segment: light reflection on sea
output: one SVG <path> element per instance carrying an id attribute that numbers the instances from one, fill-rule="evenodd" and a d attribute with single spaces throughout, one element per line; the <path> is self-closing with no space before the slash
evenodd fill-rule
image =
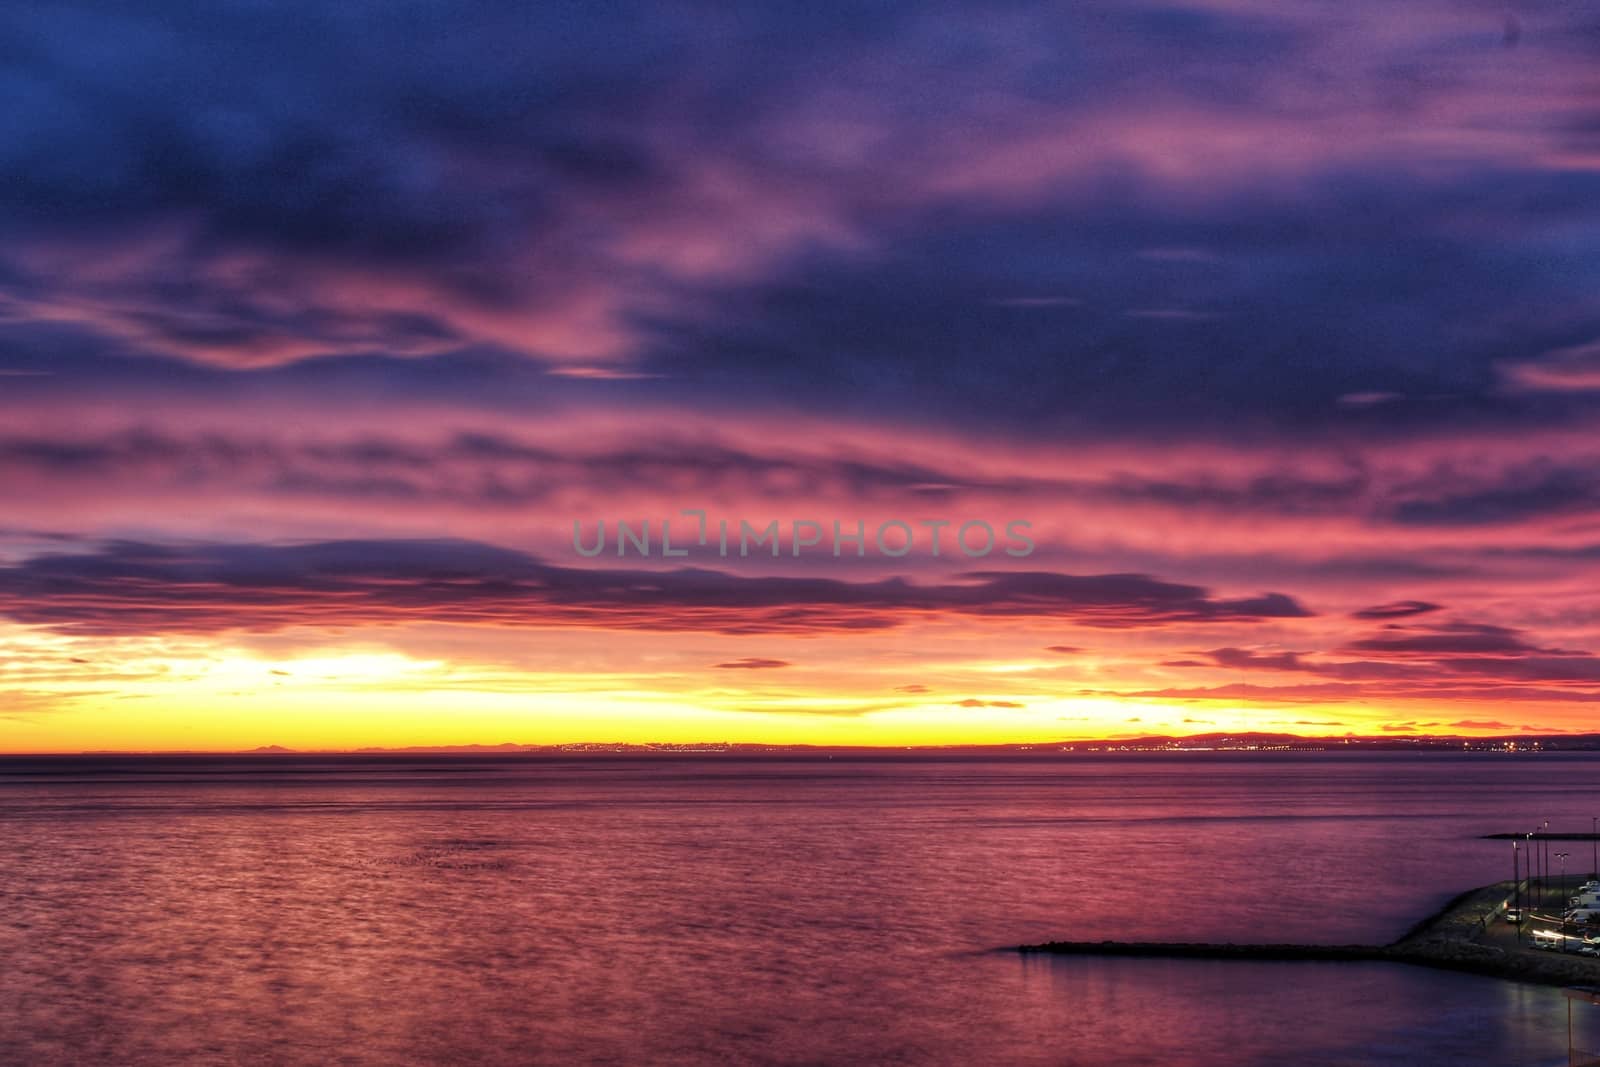
<path id="1" fill-rule="evenodd" d="M 1558 991 L 1400 966 L 1021 958 L 998 948 L 1046 939 L 1387 941 L 1465 887 L 1510 877 L 1509 846 L 1477 835 L 1535 825 L 1587 830 L 1600 783 L 1600 757 L 1212 755 L 992 761 L 977 759 L 483 759 L 437 758 L 0 762 L 0 1062 L 21 1064 L 322 1063 L 684 1063 L 1555 1064 L 1565 1061 L 1566 1002 Z"/>

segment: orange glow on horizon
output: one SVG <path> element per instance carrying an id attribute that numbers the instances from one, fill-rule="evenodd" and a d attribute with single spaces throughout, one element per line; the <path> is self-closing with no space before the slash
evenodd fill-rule
<path id="1" fill-rule="evenodd" d="M 931 651 L 914 671 L 928 682 L 899 685 L 912 669 L 829 648 L 824 638 L 798 642 L 806 660 L 829 662 L 826 670 L 778 659 L 719 659 L 700 637 L 651 638 L 647 655 L 621 647 L 597 654 L 588 633 L 546 635 L 557 646 L 518 664 L 515 642 L 493 663 L 451 646 L 456 632 L 369 633 L 321 647 L 311 635 L 178 640 L 73 638 L 20 628 L 6 634 L 3 679 L 12 707 L 0 721 L 0 751 L 15 753 L 98 751 L 236 751 L 275 745 L 302 750 L 592 743 L 715 743 L 886 747 L 1015 744 L 1246 731 L 1317 736 L 1491 735 L 1512 732 L 1487 709 L 1348 706 L 1330 702 L 1295 704 L 1118 696 L 1108 681 L 1093 695 L 1083 694 L 1077 673 L 1118 670 L 1118 661 L 1089 658 L 1069 669 L 1048 658 L 933 653 L 941 644 L 935 627 L 923 634 Z M 438 649 L 431 655 L 402 650 L 408 643 Z"/>

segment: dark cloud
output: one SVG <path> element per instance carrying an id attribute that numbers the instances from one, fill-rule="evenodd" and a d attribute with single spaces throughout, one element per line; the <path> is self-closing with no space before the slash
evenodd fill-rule
<path id="1" fill-rule="evenodd" d="M 1509 82 L 1453 17 L 1424 11 L 1394 34 L 1304 11 L 1206 11 L 1135 2 L 1107 12 L 1022 4 L 997 21 L 978 8 L 890 6 L 823 17 L 767 7 L 716 11 L 689 3 L 410 5 L 211 5 L 176 0 L 115 13 L 90 3 L 21 6 L 7 12 L 6 117 L 0 135 L 0 289 L 13 322 L 72 321 L 115 346 L 237 368 L 336 355 L 427 356 L 473 344 L 496 344 L 576 373 L 660 375 L 658 396 L 826 407 L 1065 432 L 1320 424 L 1366 430 L 1581 414 L 1593 324 L 1579 321 L 1594 274 L 1580 244 L 1542 237 L 1593 226 L 1600 174 L 1557 163 L 1593 151 L 1590 38 L 1577 16 L 1559 16 L 1521 51 L 1545 73 L 1536 89 Z M 1127 486 L 1128 492 L 1318 513 L 1348 505 L 1360 479 L 1293 484 Z M 1338 98 L 1282 92 L 1332 52 L 1352 57 Z M 1387 135 L 1398 107 L 1416 138 Z"/>
<path id="2" fill-rule="evenodd" d="M 1410 617 L 1442 610 L 1440 605 L 1418 600 L 1400 600 L 1370 607 L 1352 613 L 1353 618 L 1368 620 L 1383 620 Z"/>
<path id="3" fill-rule="evenodd" d="M 78 633 L 209 632 L 232 629 L 273 630 L 293 626 L 341 627 L 430 621 L 477 625 L 712 631 L 727 633 L 818 632 L 887 629 L 921 613 L 976 617 L 1061 619 L 1106 629 L 1303 617 L 1307 611 L 1282 593 L 1235 599 L 1212 598 L 1204 589 L 1128 574 L 1078 576 L 1043 572 L 973 572 L 943 584 L 917 585 L 899 578 L 858 583 L 824 578 L 748 577 L 707 570 L 588 570 L 553 566 L 517 552 L 460 541 L 345 541 L 283 546 L 216 544 L 169 546 L 120 541 L 87 553 L 40 555 L 0 570 L 0 616 Z"/>
<path id="4" fill-rule="evenodd" d="M 91 434 L 0 434 L 0 474 L 71 480 L 256 490 L 271 493 L 387 499 L 415 503 L 452 501 L 479 505 L 534 504 L 574 488 L 598 494 L 671 486 L 687 494 L 715 492 L 791 498 L 793 494 L 832 492 L 862 498 L 894 495 L 926 499 L 926 485 L 1027 495 L 1030 484 L 963 483 L 958 472 L 915 462 L 840 456 L 807 456 L 734 447 L 709 434 L 615 442 L 580 452 L 484 431 L 449 431 L 428 439 L 373 432 L 317 437 L 260 432 L 181 433 L 149 427 Z"/>
<path id="5" fill-rule="evenodd" d="M 1295 652 L 1261 653 L 1235 648 L 1221 648 L 1206 653 L 1216 666 L 1234 670 L 1258 670 L 1313 673 L 1324 677 L 1347 681 L 1390 679 L 1414 679 L 1424 673 L 1413 664 L 1362 660 L 1333 661 L 1309 658 L 1308 654 Z"/>
<path id="6" fill-rule="evenodd" d="M 753 670 L 775 669 L 793 666 L 789 661 L 751 657 L 746 657 L 737 660 L 715 664 L 715 669 L 730 669 Z"/>
<path id="7" fill-rule="evenodd" d="M 1342 651 L 1374 655 L 1431 658 L 1467 655 L 1496 655 L 1517 656 L 1540 651 L 1523 640 L 1518 631 L 1503 626 L 1466 623 L 1452 623 L 1426 627 L 1392 626 L 1376 636 L 1351 642 Z"/>
<path id="8" fill-rule="evenodd" d="M 1182 425 L 1224 428 L 1230 419 L 1261 425 L 1388 427 L 1514 421 L 1571 407 L 1574 399 L 1500 394 L 1496 364 L 1506 345 L 1528 340 L 1503 333 L 1504 304 L 1491 308 L 1473 294 L 1511 260 L 1543 275 L 1533 248 L 1485 247 L 1452 231 L 1469 222 L 1466 187 L 1445 194 L 1379 179 L 1354 188 L 1331 181 L 1284 211 L 1227 199 L 1178 218 L 1106 189 L 1072 204 L 1035 209 L 1027 223 L 985 221 L 910 236 L 893 257 L 854 263 L 812 261 L 805 273 L 727 292 L 721 321 L 671 325 L 651 353 L 651 366 L 698 383 L 717 382 L 752 396 L 828 399 L 856 409 L 906 408 L 944 418 L 1061 426 L 1061 416 L 1104 435 L 1134 425 L 1164 433 Z M 1362 486 L 1354 479 L 1299 486 L 1272 499 L 1267 483 L 1254 489 L 1284 509 L 1314 513 L 1348 504 Z M 1176 240 L 1214 248 L 1224 267 L 1181 271 L 1136 256 L 1145 244 Z M 1553 292 L 1581 299 L 1569 282 L 1551 278 L 1545 292 L 1520 285 L 1506 297 L 1524 326 L 1560 313 Z M 1045 308 L 1007 306 L 972 295 L 1046 288 L 1071 291 L 1078 303 Z M 1189 302 L 1182 316 L 1130 318 L 1129 310 L 1158 299 Z M 1351 407 L 1340 398 L 1377 392 L 1397 398 L 1385 404 Z M 1325 239 L 1336 219 L 1355 223 L 1336 243 Z M 1145 491 L 1192 496 L 1199 488 L 1153 485 Z M 1417 331 L 1419 317 L 1446 324 L 1430 336 Z M 1062 253 L 1062 233 L 1072 234 L 1072 253 Z M 1239 489 L 1211 490 L 1218 503 Z"/>
<path id="9" fill-rule="evenodd" d="M 896 498 L 928 503 L 975 493 L 1046 506 L 1056 502 L 1099 506 L 1146 505 L 1179 511 L 1287 515 L 1332 514 L 1352 508 L 1373 475 L 1364 462 L 1348 461 L 1361 472 L 1329 480 L 1283 471 L 1223 477 L 1206 471 L 1179 478 L 1008 472 L 978 476 L 960 460 L 910 459 L 883 447 L 872 453 L 798 451 L 787 442 L 734 443 L 707 428 L 620 436 L 584 447 L 568 441 L 559 445 L 501 430 L 440 430 L 428 436 L 392 431 L 339 432 L 335 426 L 320 427 L 317 435 L 273 429 L 194 432 L 146 425 L 108 430 L 60 430 L 0 433 L 0 474 L 82 480 L 182 484 L 199 489 L 211 484 L 266 492 L 484 504 L 537 503 L 576 486 L 599 493 L 672 487 L 685 493 L 730 493 L 778 497 L 830 493 L 865 499 Z M 389 386 L 427 391 L 479 381 L 485 391 L 523 397 L 503 358 L 486 353 L 461 353 L 405 365 L 405 374 L 390 376 Z M 379 370 L 351 358 L 255 374 L 262 379 L 312 394 L 355 384 Z M 341 380 L 339 366 L 352 370 L 353 380 Z"/>
<path id="10" fill-rule="evenodd" d="M 1384 506 L 1389 518 L 1400 523 L 1419 526 L 1485 526 L 1517 523 L 1540 517 L 1600 511 L 1600 473 L 1590 464 L 1579 465 L 1551 460 L 1519 465 L 1503 470 L 1490 471 L 1488 475 L 1435 472 L 1426 486 L 1418 486 Z"/>
<path id="11" fill-rule="evenodd" d="M 1325 578 L 1356 580 L 1382 580 L 1388 582 L 1399 580 L 1431 581 L 1479 576 L 1484 570 L 1470 559 L 1456 559 L 1421 558 L 1397 554 L 1350 554 L 1338 553 L 1326 559 L 1309 561 L 1303 566 L 1306 572 Z"/>
<path id="12" fill-rule="evenodd" d="M 1240 669 L 1262 669 L 1286 671 L 1300 671 L 1310 669 L 1302 660 L 1300 653 L 1291 652 L 1273 653 L 1260 653 L 1238 648 L 1219 648 L 1206 653 L 1219 666 Z"/>
<path id="13" fill-rule="evenodd" d="M 1464 622 L 1443 622 L 1431 625 L 1388 624 L 1374 636 L 1349 643 L 1338 651 L 1365 655 L 1359 660 L 1326 659 L 1308 653 L 1265 653 L 1230 647 L 1206 652 L 1217 669 L 1260 670 L 1309 674 L 1328 681 L 1288 686 L 1260 686 L 1240 682 L 1210 687 L 1173 688 L 1124 694 L 1138 697 L 1177 699 L 1225 699 L 1273 701 L 1416 700 L 1438 702 L 1465 701 L 1600 701 L 1600 656 L 1581 651 L 1542 648 L 1528 641 L 1521 631 L 1495 625 Z M 1207 666 L 1195 661 L 1167 661 L 1164 666 Z"/>
<path id="14" fill-rule="evenodd" d="M 1508 682 L 1600 684 L 1600 657 L 1569 653 L 1558 656 L 1531 655 L 1513 658 L 1499 657 L 1452 657 L 1441 665 L 1455 674 L 1475 675 Z"/>
<path id="15" fill-rule="evenodd" d="M 1097 497 L 1121 502 L 1154 503 L 1187 510 L 1257 513 L 1296 516 L 1339 514 L 1353 509 L 1370 487 L 1371 475 L 1364 465 L 1351 459 L 1347 473 L 1322 478 L 1286 471 L 1270 472 L 1229 479 L 1213 475 L 1192 477 L 1183 481 L 1120 475 L 1092 489 Z"/>

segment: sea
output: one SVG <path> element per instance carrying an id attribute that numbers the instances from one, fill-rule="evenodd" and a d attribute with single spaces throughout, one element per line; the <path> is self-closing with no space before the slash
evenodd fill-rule
<path id="1" fill-rule="evenodd" d="M 1022 956 L 1014 946 L 1054 939 L 1349 943 L 1390 941 L 1467 888 L 1512 878 L 1511 844 L 1483 835 L 1537 828 L 1589 833 L 1600 810 L 1600 754 L 1199 752 L 994 758 L 926 756 L 332 756 L 7 758 L 0 761 L 0 1065 L 345 1064 L 605 1064 L 1548 1065 L 1567 1063 L 1569 1001 L 1560 990 L 1398 964 L 1180 961 Z M 1575 1040 L 1600 1048 L 1600 1006 L 1572 1005 Z M 1569 877 L 1590 873 L 1592 842 L 1563 843 Z"/>

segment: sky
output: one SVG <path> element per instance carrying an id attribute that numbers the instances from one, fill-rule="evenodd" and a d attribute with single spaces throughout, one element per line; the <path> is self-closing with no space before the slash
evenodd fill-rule
<path id="1" fill-rule="evenodd" d="M 1241 731 L 1398 736 L 1587 730 L 1600 689 L 1600 15 L 1578 2 L 1194 0 L 1036 4 L 352 3 L 67 3 L 0 11 L 0 601 L 0 752 L 657 741 L 917 745 Z M 779 525 L 779 550 L 718 551 L 722 522 Z M 651 526 L 651 554 L 617 543 L 617 522 Z"/>

